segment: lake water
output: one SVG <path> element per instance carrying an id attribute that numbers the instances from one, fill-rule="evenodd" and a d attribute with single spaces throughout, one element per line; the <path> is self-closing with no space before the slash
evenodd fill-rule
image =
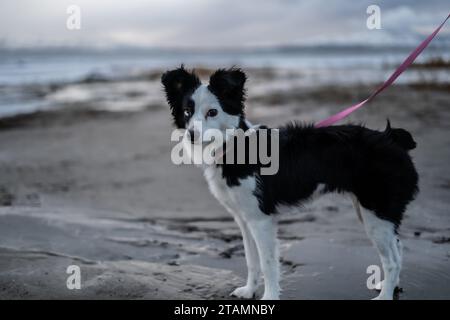
<path id="1" fill-rule="evenodd" d="M 31 112 L 39 108 L 40 103 L 29 92 L 30 85 L 61 84 L 74 83 L 93 74 L 99 75 L 103 78 L 110 79 L 139 74 L 145 71 L 163 70 L 184 64 L 188 67 L 201 66 L 210 68 L 236 66 L 244 68 L 271 68 L 296 72 L 302 76 L 302 85 L 311 86 L 326 84 L 378 83 L 386 79 L 395 68 L 414 49 L 411 47 L 333 47 L 291 47 L 267 49 L 196 51 L 192 50 L 179 51 L 171 50 L 147 50 L 129 49 L 96 51 L 75 49 L 27 50 L 0 50 L 0 116 L 13 115 L 17 113 Z M 409 70 L 396 81 L 402 83 L 418 81 L 450 82 L 449 69 L 433 71 L 430 75 L 422 70 Z M 448 47 L 438 47 L 432 45 L 424 51 L 417 61 L 424 61 L 436 57 L 450 59 L 450 51 Z"/>

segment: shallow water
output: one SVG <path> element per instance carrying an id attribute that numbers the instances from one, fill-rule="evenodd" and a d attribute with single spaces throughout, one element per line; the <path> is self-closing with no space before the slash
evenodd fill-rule
<path id="1" fill-rule="evenodd" d="M 314 88 L 327 85 L 377 84 L 385 80 L 408 54 L 412 48 L 363 48 L 333 47 L 325 49 L 320 47 L 312 47 L 293 50 L 272 50 L 217 52 L 99 51 L 8 51 L 0 51 L 0 117 L 7 117 L 39 110 L 47 110 L 87 102 L 95 103 L 96 109 L 115 111 L 130 111 L 141 110 L 149 105 L 163 101 L 153 98 L 161 96 L 160 74 L 163 70 L 184 64 L 188 67 L 197 67 L 217 68 L 235 65 L 250 70 L 263 68 L 267 74 L 261 74 L 255 78 L 250 72 L 250 81 L 253 96 L 268 89 L 272 90 L 287 90 L 294 87 L 303 88 Z M 396 81 L 401 84 L 418 82 L 438 84 L 450 82 L 450 72 L 446 69 L 410 69 Z M 417 61 L 425 61 L 435 56 L 450 59 L 450 50 L 429 47 Z"/>

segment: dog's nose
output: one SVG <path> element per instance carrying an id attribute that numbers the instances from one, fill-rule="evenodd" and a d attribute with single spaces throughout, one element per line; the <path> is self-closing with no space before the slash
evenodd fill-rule
<path id="1" fill-rule="evenodd" d="M 192 144 L 198 141 L 200 136 L 199 132 L 198 131 L 193 129 L 189 129 L 188 131 L 190 140 Z"/>

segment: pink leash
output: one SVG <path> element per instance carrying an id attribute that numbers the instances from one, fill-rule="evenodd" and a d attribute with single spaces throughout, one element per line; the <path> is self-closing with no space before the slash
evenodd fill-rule
<path id="1" fill-rule="evenodd" d="M 331 125 L 341 120 L 364 105 L 371 100 L 381 92 L 388 87 L 410 66 L 421 52 L 425 49 L 432 40 L 450 17 L 450 13 L 439 27 L 430 35 L 414 50 L 385 82 L 374 92 L 366 99 L 354 105 L 349 107 L 338 113 L 316 124 L 315 127 L 322 127 Z"/>

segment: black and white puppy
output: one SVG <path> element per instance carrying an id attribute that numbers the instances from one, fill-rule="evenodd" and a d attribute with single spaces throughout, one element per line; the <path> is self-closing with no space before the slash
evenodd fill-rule
<path id="1" fill-rule="evenodd" d="M 398 285 L 402 259 L 402 248 L 397 231 L 407 204 L 413 200 L 418 190 L 418 175 L 408 152 L 417 146 L 412 137 L 405 129 L 394 129 L 388 124 L 384 133 L 357 125 L 345 125 L 316 128 L 310 125 L 292 124 L 279 128 L 279 169 L 275 175 L 261 175 L 257 165 L 243 164 L 220 164 L 202 165 L 210 190 L 220 203 L 232 214 L 242 233 L 248 270 L 247 284 L 231 292 L 234 297 L 250 298 L 254 296 L 262 272 L 264 279 L 264 293 L 262 299 L 278 299 L 280 291 L 279 282 L 280 274 L 277 238 L 277 216 L 286 208 L 299 207 L 306 202 L 328 192 L 349 193 L 358 216 L 363 223 L 368 236 L 379 253 L 384 273 L 384 278 L 378 299 L 393 299 L 394 288 Z M 212 128 L 220 130 L 225 134 L 226 129 L 239 129 L 247 130 L 253 126 L 245 118 L 244 110 L 246 74 L 239 69 L 220 69 L 212 74 L 207 85 L 201 83 L 197 75 L 182 67 L 166 72 L 161 78 L 176 128 L 185 129 L 187 144 L 196 143 L 196 135 L 202 135 L 193 123 L 202 123 L 202 131 Z"/>

